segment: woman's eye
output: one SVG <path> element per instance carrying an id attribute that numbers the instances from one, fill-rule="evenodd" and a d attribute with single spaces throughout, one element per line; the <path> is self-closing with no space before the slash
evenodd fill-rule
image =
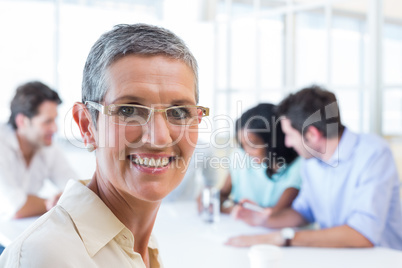
<path id="1" fill-rule="evenodd" d="M 123 106 L 119 108 L 119 115 L 126 116 L 133 116 L 131 115 L 135 114 L 135 107 L 127 106 Z"/>
<path id="2" fill-rule="evenodd" d="M 174 117 L 175 118 L 180 119 L 185 118 L 189 116 L 189 113 L 187 109 L 185 108 L 174 108 L 176 109 L 171 109 L 170 112 L 170 116 Z"/>

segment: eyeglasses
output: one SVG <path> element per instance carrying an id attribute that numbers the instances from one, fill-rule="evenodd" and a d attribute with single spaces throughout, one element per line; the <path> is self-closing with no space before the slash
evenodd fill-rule
<path id="1" fill-rule="evenodd" d="M 95 102 L 90 101 L 86 101 L 85 104 L 90 106 L 103 114 L 111 117 L 113 123 L 119 125 L 126 125 L 135 126 L 146 125 L 149 121 L 153 113 L 158 112 L 164 112 L 167 120 L 171 124 L 181 126 L 188 126 L 200 124 L 201 118 L 209 115 L 209 108 L 194 105 L 174 106 L 164 109 L 156 109 L 140 105 L 122 104 L 113 104 L 105 106 Z"/>

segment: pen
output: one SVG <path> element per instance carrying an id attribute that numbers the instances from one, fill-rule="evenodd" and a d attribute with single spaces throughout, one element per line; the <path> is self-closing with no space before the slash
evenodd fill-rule
<path id="1" fill-rule="evenodd" d="M 264 208 L 261 207 L 257 205 L 251 203 L 245 202 L 243 204 L 242 202 L 242 207 L 243 207 L 250 210 L 257 212 L 261 212 L 264 211 Z"/>

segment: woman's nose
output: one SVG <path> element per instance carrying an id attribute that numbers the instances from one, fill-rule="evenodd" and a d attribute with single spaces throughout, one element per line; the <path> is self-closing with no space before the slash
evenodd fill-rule
<path id="1" fill-rule="evenodd" d="M 148 123 L 144 126 L 145 128 L 143 132 L 142 140 L 144 143 L 148 143 L 156 147 L 166 147 L 172 143 L 171 130 L 169 127 L 169 123 L 166 119 L 165 114 L 161 112 L 155 112 L 151 117 Z"/>

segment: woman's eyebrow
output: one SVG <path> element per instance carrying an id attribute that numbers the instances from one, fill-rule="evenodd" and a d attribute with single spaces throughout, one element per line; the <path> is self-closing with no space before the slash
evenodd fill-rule
<path id="1" fill-rule="evenodd" d="M 143 103 L 147 101 L 147 98 L 140 97 L 136 96 L 127 95 L 116 98 L 110 103 L 123 103 L 136 102 Z M 170 101 L 168 102 L 170 103 L 165 103 L 165 104 L 169 105 L 173 104 L 174 105 L 194 105 L 196 104 L 194 99 L 174 99 Z M 163 104 L 163 103 L 159 103 L 162 104 Z"/>
<path id="2" fill-rule="evenodd" d="M 178 105 L 191 105 L 195 104 L 195 101 L 194 100 L 186 99 L 174 99 L 170 102 L 173 104 Z"/>
<path id="3" fill-rule="evenodd" d="M 121 102 L 133 102 L 133 101 L 137 102 L 141 102 L 145 101 L 145 98 L 143 98 L 135 96 L 122 96 L 120 97 L 119 97 L 113 100 L 112 103 Z"/>

